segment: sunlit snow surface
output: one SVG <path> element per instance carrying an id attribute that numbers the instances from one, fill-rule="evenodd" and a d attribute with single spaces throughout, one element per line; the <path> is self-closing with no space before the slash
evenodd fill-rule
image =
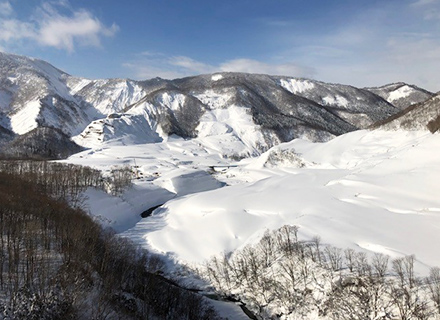
<path id="1" fill-rule="evenodd" d="M 440 266 L 440 258 L 437 245 L 440 241 L 440 186 L 440 135 L 423 132 L 383 131 L 357 131 L 336 138 L 326 143 L 315 143 L 299 140 L 276 146 L 258 158 L 249 159 L 228 167 L 232 162 L 220 156 L 216 150 L 208 148 L 202 139 L 189 141 L 173 140 L 156 144 L 129 146 L 108 146 L 99 150 L 87 151 L 72 157 L 69 161 L 107 169 L 112 165 L 136 162 L 142 172 L 151 178 L 136 181 L 134 189 L 126 193 L 120 201 L 128 203 L 110 217 L 125 235 L 141 245 L 189 263 L 201 263 L 213 255 L 234 250 L 259 239 L 266 229 L 275 229 L 287 224 L 298 225 L 301 239 L 310 239 L 318 234 L 323 242 L 342 248 L 350 247 L 360 251 L 385 253 L 393 258 L 415 253 L 418 263 L 418 271 L 425 273 L 428 266 Z M 140 221 L 137 215 L 142 208 L 162 203 L 167 202 L 150 217 Z M 115 211 L 115 204 L 108 200 L 108 205 L 101 203 L 100 211 Z M 128 218 L 139 221 L 133 228 L 127 228 L 135 223 L 123 223 Z M 214 169 L 213 177 L 202 173 Z M 217 179 L 229 185 L 223 188 Z M 200 185 L 197 175 L 203 179 Z"/>
<path id="2" fill-rule="evenodd" d="M 66 162 L 91 166 L 109 174 L 113 167 L 130 166 L 136 171 L 139 178 L 134 180 L 133 187 L 119 197 L 113 197 L 102 191 L 90 190 L 86 193 L 87 199 L 85 203 L 86 208 L 106 226 L 111 226 L 119 232 L 125 231 L 133 226 L 141 219 L 140 214 L 147 209 L 164 203 L 173 198 L 196 192 L 222 187 L 224 183 L 220 182 L 208 173 L 211 166 L 225 166 L 230 162 L 223 158 L 217 153 L 204 147 L 196 140 L 186 140 L 170 137 L 167 142 L 121 146 L 118 140 L 97 148 L 87 150 L 70 157 Z"/>
<path id="3" fill-rule="evenodd" d="M 218 81 L 222 79 L 223 79 L 223 75 L 219 74 L 214 74 L 213 76 L 212 74 L 211 80 L 214 81 Z"/>
<path id="4" fill-rule="evenodd" d="M 38 114 L 39 114 L 41 107 L 41 103 L 38 101 L 31 101 L 23 108 L 14 114 L 11 118 L 11 126 L 14 131 L 19 134 L 23 134 L 39 126 L 36 120 Z"/>
<path id="5" fill-rule="evenodd" d="M 407 85 L 404 85 L 398 89 L 391 92 L 390 93 L 388 97 L 387 101 L 392 102 L 396 100 L 401 99 L 407 97 L 413 92 L 415 91 L 415 90 Z"/>
<path id="6" fill-rule="evenodd" d="M 301 93 L 306 91 L 311 90 L 315 87 L 313 83 L 309 81 L 300 79 L 281 79 L 280 83 L 283 88 L 294 94 Z"/>

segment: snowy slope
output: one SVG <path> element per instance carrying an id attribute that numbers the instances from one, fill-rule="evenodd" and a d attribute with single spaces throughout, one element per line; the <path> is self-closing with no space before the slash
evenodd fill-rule
<path id="1" fill-rule="evenodd" d="M 86 129 L 79 135 L 73 138 L 73 141 L 80 145 L 87 147 L 99 147 L 104 142 L 111 140 L 113 144 L 119 144 L 126 145 L 144 143 L 152 143 L 162 141 L 162 139 L 150 126 L 144 117 L 140 116 L 125 114 L 112 114 L 108 117 L 94 121 L 88 125 Z"/>
<path id="2" fill-rule="evenodd" d="M 9 129 L 19 134 L 23 134 L 32 130 L 40 126 L 52 126 L 61 129 L 66 133 L 70 134 L 78 132 L 78 126 L 85 126 L 89 120 L 83 110 L 77 107 L 71 96 L 65 83 L 65 79 L 68 75 L 49 64 L 41 60 L 8 54 L 0 53 L 0 111 L 4 113 L 8 118 Z"/>
<path id="3" fill-rule="evenodd" d="M 147 92 L 135 81 L 123 79 L 113 79 L 91 80 L 71 77 L 67 79 L 67 84 L 72 95 L 84 106 L 90 106 L 96 109 L 96 114 L 101 117 L 114 113 L 123 112 L 125 108 L 133 104 L 143 98 Z"/>
<path id="4" fill-rule="evenodd" d="M 47 127 L 38 127 L 22 135 L 15 136 L 4 143 L 2 155 L 11 158 L 25 159 L 32 158 L 40 160 L 45 159 L 63 159 L 71 155 L 82 151 L 83 149 L 72 141 L 68 136 L 58 129 Z"/>
<path id="5" fill-rule="evenodd" d="M 435 244 L 440 240 L 437 230 L 440 225 L 440 205 L 437 182 L 440 177 L 439 152 L 440 136 L 426 131 L 377 130 L 373 131 L 358 131 L 346 134 L 325 143 L 315 143 L 299 139 L 273 147 L 259 157 L 235 162 L 223 157 L 219 150 L 208 146 L 213 137 L 203 137 L 190 140 L 172 139 L 158 143 L 121 146 L 110 144 L 72 156 L 68 161 L 96 167 L 106 171 L 115 165 L 136 164 L 142 179 L 136 181 L 137 188 L 144 188 L 143 199 L 154 199 L 159 191 L 164 195 L 157 198 L 166 203 L 149 218 L 140 221 L 139 212 L 159 203 L 140 203 L 130 199 L 131 190 L 123 198 L 131 205 L 110 215 L 111 225 L 116 225 L 120 231 L 140 244 L 172 255 L 181 261 L 201 263 L 212 255 L 235 250 L 250 242 L 257 241 L 267 228 L 276 229 L 285 224 L 299 225 L 301 239 L 310 239 L 317 235 L 321 236 L 323 242 L 343 248 L 349 247 L 360 251 L 385 253 L 393 257 L 416 253 L 419 271 L 425 272 L 427 266 L 440 265 Z M 103 216 L 111 200 L 105 205 L 99 205 L 99 215 Z M 126 215 L 130 215 L 132 223 L 126 224 Z M 127 230 L 138 221 L 138 225 Z M 213 178 L 205 173 L 212 172 Z"/>
<path id="6" fill-rule="evenodd" d="M 294 137 L 301 137 L 301 134 L 313 140 L 326 140 L 325 135 L 337 135 L 358 128 L 363 128 L 368 123 L 374 122 L 379 118 L 384 118 L 397 111 L 394 107 L 379 97 L 367 91 L 344 85 L 328 84 L 312 80 L 252 74 L 222 73 L 222 78 L 216 81 L 212 81 L 212 76 L 208 75 L 182 79 L 174 82 L 180 89 L 196 95 L 212 106 L 219 106 L 219 96 L 227 94 L 222 104 L 223 108 L 232 105 L 243 105 L 251 108 L 251 113 L 255 122 L 265 128 L 275 131 L 282 141 L 290 140 Z M 301 132 L 301 128 L 318 133 L 314 135 Z M 333 103 L 331 99 L 336 99 L 340 103 Z M 319 138 L 319 132 L 324 136 Z M 359 113 L 360 119 L 356 118 Z M 360 118 L 365 118 L 361 122 Z"/>
<path id="7" fill-rule="evenodd" d="M 346 121 L 354 125 L 358 128 L 364 128 L 371 124 L 383 118 L 384 114 L 390 115 L 395 112 L 387 103 L 368 90 L 360 89 L 354 87 L 337 84 L 330 84 L 312 80 L 285 78 L 279 78 L 278 80 L 281 86 L 293 94 L 300 95 L 334 111 L 334 113 Z M 391 104 L 393 102 L 387 101 Z"/>
<path id="8" fill-rule="evenodd" d="M 142 87 L 134 81 L 120 79 L 98 80 L 94 81 L 86 79 L 73 77 L 54 67 L 45 61 L 11 54 L 0 53 L 0 110 L 7 118 L 7 127 L 16 133 L 23 134 L 42 126 L 50 126 L 61 130 L 70 136 L 79 134 L 91 121 L 115 112 L 120 112 L 127 106 L 137 101 L 146 94 Z"/>

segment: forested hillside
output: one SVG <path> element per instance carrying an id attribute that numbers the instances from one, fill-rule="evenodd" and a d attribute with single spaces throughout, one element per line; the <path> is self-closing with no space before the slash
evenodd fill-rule
<path id="1" fill-rule="evenodd" d="M 56 200 L 52 193 L 51 181 L 69 181 L 69 188 L 57 186 L 68 194 L 67 190 L 77 190 L 100 179 L 93 170 L 79 170 L 77 166 L 59 165 L 58 170 L 42 170 L 44 163 L 3 163 L 0 180 L 0 319 L 217 319 L 216 315 L 201 297 L 183 290 L 156 274 L 162 268 L 159 260 L 145 251 L 135 248 L 130 242 L 115 235 L 112 231 L 104 230 L 88 215 L 80 209 L 71 207 L 61 193 L 57 193 Z M 30 168 L 39 168 L 40 175 L 31 172 Z M 21 169 L 21 175 L 14 172 Z M 87 184 L 84 177 L 89 177 Z"/>

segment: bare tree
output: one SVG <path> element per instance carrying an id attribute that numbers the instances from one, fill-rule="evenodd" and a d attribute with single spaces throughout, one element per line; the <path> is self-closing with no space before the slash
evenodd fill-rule
<path id="1" fill-rule="evenodd" d="M 356 252 L 352 249 L 350 248 L 348 248 L 344 250 L 345 260 L 350 272 L 353 272 L 356 264 L 355 257 Z"/>
<path id="2" fill-rule="evenodd" d="M 325 251 L 329 266 L 332 270 L 337 271 L 341 269 L 342 267 L 343 258 L 342 254 L 342 250 L 339 248 L 331 246 L 326 246 L 324 251 Z"/>
<path id="3" fill-rule="evenodd" d="M 390 257 L 380 253 L 376 253 L 373 255 L 372 264 L 373 270 L 376 276 L 380 279 L 384 279 L 385 276 L 388 269 L 389 258 Z"/>
<path id="4" fill-rule="evenodd" d="M 426 280 L 425 280 L 427 285 L 429 289 L 430 297 L 434 304 L 437 310 L 437 314 L 440 314 L 440 268 L 436 267 L 430 269 L 430 273 Z"/>

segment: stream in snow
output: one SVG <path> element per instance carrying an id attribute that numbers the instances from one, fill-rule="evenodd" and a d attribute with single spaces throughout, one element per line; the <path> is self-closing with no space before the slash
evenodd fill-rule
<path id="1" fill-rule="evenodd" d="M 212 292 L 206 292 L 199 288 L 199 286 L 206 287 L 206 284 L 192 274 L 185 268 L 185 274 L 182 278 L 171 282 L 175 285 L 181 288 L 203 296 L 208 299 L 210 303 L 219 313 L 222 317 L 237 320 L 247 320 L 251 319 L 256 320 L 256 316 L 248 309 L 244 303 L 231 297 L 229 299 L 221 297 Z M 160 214 L 161 206 L 155 206 L 143 211 L 149 213 L 139 221 L 137 225 L 133 228 L 121 233 L 121 236 L 130 238 L 135 244 L 139 244 L 149 250 L 151 249 L 145 241 L 143 235 L 146 229 L 150 230 L 152 232 L 159 230 L 165 225 Z M 165 265 L 165 275 L 170 272 L 172 278 L 176 279 L 177 276 L 174 273 L 178 274 L 181 267 L 171 255 L 163 254 L 159 254 L 159 256 Z M 182 280 L 183 284 L 178 283 Z"/>

